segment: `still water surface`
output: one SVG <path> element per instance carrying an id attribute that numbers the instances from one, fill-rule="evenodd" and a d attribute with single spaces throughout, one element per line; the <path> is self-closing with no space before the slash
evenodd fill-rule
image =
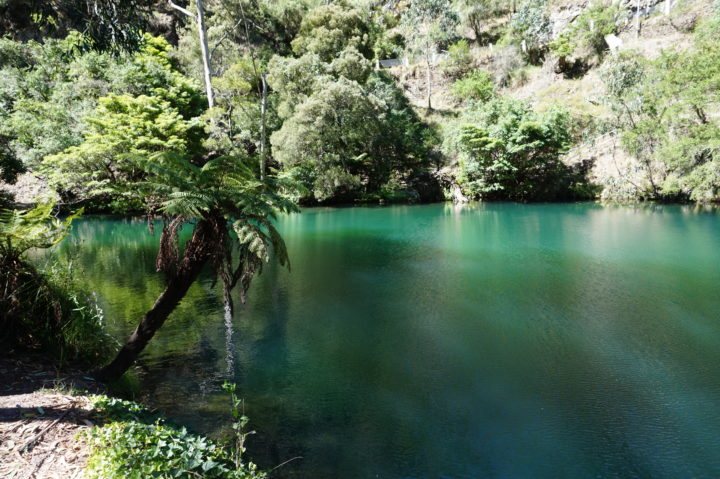
<path id="1" fill-rule="evenodd" d="M 458 208 L 448 205 L 375 208 L 310 209 L 278 220 L 292 259 L 292 273 L 271 263 L 251 287 L 247 304 L 238 308 L 230 325 L 224 323 L 220 296 L 206 275 L 151 343 L 144 358 L 140 393 L 152 404 L 199 431 L 218 435 L 227 423 L 227 399 L 219 387 L 226 378 L 238 383 L 256 434 L 250 437 L 249 455 L 265 469 L 302 455 L 273 473 L 274 477 L 356 478 L 720 478 L 720 215 L 676 206 L 632 208 L 576 204 L 531 205 L 489 204 Z M 162 289 L 162 278 L 153 269 L 157 238 L 149 235 L 144 220 L 89 218 L 78 222 L 71 239 L 60 246 L 59 255 L 73 255 L 84 271 L 83 278 L 98 295 L 113 333 L 123 339 Z"/>

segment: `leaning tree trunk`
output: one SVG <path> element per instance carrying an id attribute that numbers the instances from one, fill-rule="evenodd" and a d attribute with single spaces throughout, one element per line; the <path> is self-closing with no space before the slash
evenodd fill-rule
<path id="1" fill-rule="evenodd" d="M 204 219 L 197 223 L 190 239 L 186 244 L 183 256 L 176 268 L 170 275 L 166 288 L 160 295 L 153 306 L 144 316 L 133 333 L 111 363 L 99 370 L 95 375 L 98 380 L 107 381 L 118 379 L 131 367 L 150 340 L 183 298 L 192 284 L 196 280 L 205 264 L 210 260 L 217 249 L 218 237 L 218 221 L 213 219 Z M 222 228 L 225 224 L 220 219 Z"/>

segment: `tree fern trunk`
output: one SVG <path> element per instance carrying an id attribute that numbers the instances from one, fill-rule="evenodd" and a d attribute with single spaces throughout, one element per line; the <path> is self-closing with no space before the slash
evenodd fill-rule
<path id="1" fill-rule="evenodd" d="M 170 276 L 165 289 L 160 295 L 153 306 L 144 316 L 133 333 L 111 363 L 99 370 L 95 375 L 98 380 L 109 381 L 119 378 L 129 369 L 139 356 L 147 344 L 184 297 L 191 285 L 196 280 L 205 264 L 212 258 L 218 241 L 217 234 L 219 230 L 214 220 L 202 220 L 196 224 L 192 236 L 186 245 L 183 256 L 174 274 Z"/>

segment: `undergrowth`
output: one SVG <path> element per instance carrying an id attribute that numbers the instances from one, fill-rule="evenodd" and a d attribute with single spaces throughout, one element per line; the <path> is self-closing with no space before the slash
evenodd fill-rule
<path id="1" fill-rule="evenodd" d="M 114 348 L 113 340 L 105 331 L 103 313 L 93 296 L 82 289 L 76 279 L 76 272 L 70 263 L 50 261 L 40 268 L 28 259 L 28 251 L 49 248 L 60 242 L 67 234 L 75 215 L 61 221 L 54 216 L 54 205 L 46 202 L 29 211 L 7 210 L 0 211 L 0 319 L 0 345 L 11 348 L 18 347 L 41 351 L 61 361 L 79 361 L 94 365 L 110 357 Z"/>
<path id="2" fill-rule="evenodd" d="M 139 404 L 105 396 L 92 396 L 93 407 L 105 424 L 92 429 L 87 433 L 91 450 L 85 475 L 90 479 L 202 478 L 211 479 L 262 479 L 267 477 L 266 473 L 259 471 L 254 463 L 242 461 L 243 442 L 218 443 L 203 436 L 188 432 L 186 428 L 175 425 Z M 233 391 L 233 417 L 243 422 L 239 429 L 247 422 L 247 418 L 234 414 L 239 403 Z M 240 437 L 244 440 L 245 435 L 240 429 Z"/>

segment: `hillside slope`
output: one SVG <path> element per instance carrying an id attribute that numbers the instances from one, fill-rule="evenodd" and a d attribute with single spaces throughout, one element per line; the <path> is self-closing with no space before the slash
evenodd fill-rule
<path id="1" fill-rule="evenodd" d="M 499 95 L 525 101 L 538 111 L 546 111 L 555 105 L 561 105 L 572 115 L 574 144 L 563 157 L 565 164 L 589 167 L 589 180 L 598 186 L 597 197 L 604 200 L 633 200 L 643 197 L 649 186 L 642 164 L 622 147 L 622 130 L 617 126 L 612 109 L 608 106 L 606 86 L 602 78 L 604 68 L 619 57 L 630 56 L 649 63 L 670 50 L 684 51 L 693 48 L 693 39 L 698 25 L 715 14 L 712 0 L 647 0 L 638 14 L 635 8 L 636 1 L 624 0 L 618 3 L 619 10 L 612 51 L 605 42 L 603 55 L 576 52 L 576 58 L 562 59 L 550 48 L 545 51 L 542 61 L 532 64 L 523 60 L 521 49 L 495 34 L 496 42 L 477 41 L 473 32 L 465 31 L 470 55 L 465 57 L 468 63 L 464 71 L 487 70 L 492 74 Z M 425 113 L 427 118 L 441 127 L 468 108 L 468 101 L 452 94 L 451 87 L 458 77 L 446 55 L 444 60 L 435 61 L 432 72 L 432 100 L 435 111 Z M 556 40 L 580 17 L 598 3 L 587 0 L 551 0 L 546 7 L 551 24 L 552 39 Z M 424 111 L 427 103 L 427 79 L 424 64 L 394 66 L 390 70 L 415 107 Z M 488 31 L 501 32 L 509 26 L 513 13 L 507 12 L 486 22 Z M 450 168 L 443 171 L 444 175 L 457 174 L 457 160 L 450 157 Z M 562 61 L 582 65 L 574 70 L 563 69 Z"/>

